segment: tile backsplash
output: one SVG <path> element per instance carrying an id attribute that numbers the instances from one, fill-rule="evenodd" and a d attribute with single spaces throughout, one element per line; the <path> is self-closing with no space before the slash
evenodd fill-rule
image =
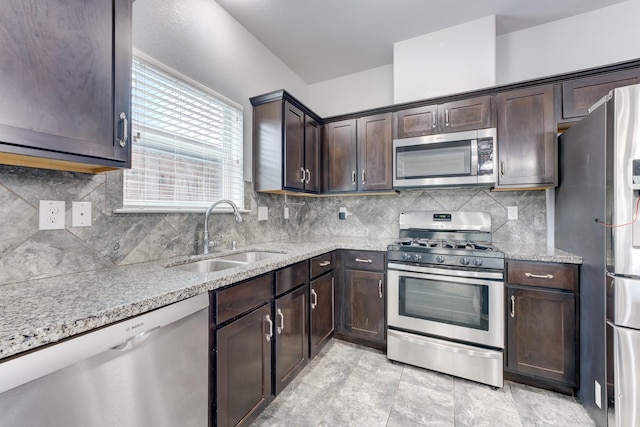
<path id="1" fill-rule="evenodd" d="M 0 284 L 179 256 L 201 253 L 204 214 L 135 214 L 113 213 L 114 209 L 121 207 L 123 172 L 117 171 L 95 175 L 0 165 Z M 239 246 L 308 235 L 337 236 L 362 236 L 386 238 L 398 237 L 398 214 L 405 210 L 474 210 L 491 212 L 494 242 L 546 243 L 546 218 L 545 193 L 541 191 L 509 192 L 492 192 L 486 189 L 405 190 L 396 195 L 380 196 L 287 197 L 253 192 L 251 183 L 245 183 L 245 208 L 251 212 L 243 214 L 244 222 L 236 224 L 233 215 L 213 214 L 209 225 L 211 238 L 220 241 L 223 248 L 230 248 L 231 241 L 237 241 Z M 38 200 L 65 200 L 67 209 L 65 230 L 38 231 Z M 92 226 L 80 228 L 71 227 L 71 201 L 92 201 Z M 507 206 L 518 206 L 519 220 L 507 220 Z M 268 221 L 258 221 L 257 206 L 269 207 Z M 344 220 L 338 220 L 339 207 L 346 207 L 351 214 Z M 284 219 L 284 206 L 289 207 L 290 219 Z"/>

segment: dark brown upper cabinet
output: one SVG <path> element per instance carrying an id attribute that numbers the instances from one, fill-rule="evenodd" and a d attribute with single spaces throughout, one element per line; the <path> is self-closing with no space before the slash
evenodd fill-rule
<path id="1" fill-rule="evenodd" d="M 131 22 L 132 8 L 130 0 L 80 0 L 64 1 L 44 0 L 36 3 L 19 0 L 6 0 L 0 15 L 0 107 L 0 163 L 44 168 L 91 172 L 130 167 L 131 143 L 130 133 L 131 51 Z"/>
<path id="2" fill-rule="evenodd" d="M 403 138 L 486 128 L 494 126 L 492 110 L 492 96 L 482 96 L 450 102 L 437 105 L 431 105 L 399 111 L 396 114 L 397 138 Z"/>
<path id="3" fill-rule="evenodd" d="M 505 92 L 497 94 L 498 126 L 498 178 L 496 189 L 541 188 L 547 188 L 557 186 L 557 125 L 555 111 L 554 85 L 543 85 Z"/>
<path id="4" fill-rule="evenodd" d="M 386 191 L 392 191 L 392 113 L 382 114 L 329 123 L 325 127 L 326 167 L 326 192 Z"/>
<path id="5" fill-rule="evenodd" d="M 283 90 L 265 98 L 264 96 L 252 98 L 253 107 L 254 183 L 256 191 L 273 192 L 277 193 L 286 191 L 316 193 L 320 191 L 321 178 L 320 155 L 320 138 L 321 132 L 320 119 Z"/>
<path id="6" fill-rule="evenodd" d="M 562 83 L 562 118 L 567 120 L 571 119 L 576 120 L 588 114 L 588 109 L 603 97 L 610 91 L 615 88 L 640 83 L 640 69 L 635 68 L 620 71 L 601 74 L 592 76 L 570 80 Z"/>

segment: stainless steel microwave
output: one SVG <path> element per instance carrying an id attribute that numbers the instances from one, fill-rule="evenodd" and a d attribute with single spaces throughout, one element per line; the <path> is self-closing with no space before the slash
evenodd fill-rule
<path id="1" fill-rule="evenodd" d="M 393 186 L 397 188 L 426 187 L 479 186 L 493 186 L 496 181 L 495 157 L 497 132 L 495 128 L 478 130 L 393 140 Z"/>

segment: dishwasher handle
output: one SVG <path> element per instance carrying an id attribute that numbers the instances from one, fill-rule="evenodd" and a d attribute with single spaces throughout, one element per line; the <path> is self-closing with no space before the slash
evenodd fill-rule
<path id="1" fill-rule="evenodd" d="M 125 352 L 130 350 L 140 345 L 152 335 L 160 329 L 160 326 L 156 326 L 156 327 L 129 338 L 126 339 L 122 344 L 112 347 L 111 350 Z"/>

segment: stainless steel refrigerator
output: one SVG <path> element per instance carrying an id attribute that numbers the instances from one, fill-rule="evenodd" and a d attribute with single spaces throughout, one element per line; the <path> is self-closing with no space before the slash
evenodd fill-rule
<path id="1" fill-rule="evenodd" d="M 587 116 L 559 137 L 560 178 L 555 201 L 555 241 L 558 248 L 580 255 L 583 259 L 580 275 L 580 386 L 578 397 L 599 426 L 640 426 L 640 222 L 637 218 L 640 199 L 640 84 L 616 89 L 591 108 Z"/>

